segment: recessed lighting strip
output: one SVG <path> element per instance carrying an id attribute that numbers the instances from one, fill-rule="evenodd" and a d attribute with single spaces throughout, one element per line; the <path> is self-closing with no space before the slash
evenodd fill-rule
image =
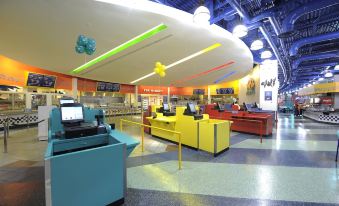
<path id="1" fill-rule="evenodd" d="M 216 43 L 200 51 L 188 56 L 173 63 L 166 66 L 166 70 L 167 70 L 175 66 L 191 59 L 215 49 L 221 46 L 221 44 L 220 43 Z M 153 72 L 131 82 L 129 83 L 133 84 L 151 76 L 155 74 L 155 72 Z"/>
<path id="2" fill-rule="evenodd" d="M 122 44 L 103 54 L 97 57 L 86 63 L 71 71 L 71 73 L 79 73 L 84 70 L 92 66 L 97 63 L 106 59 L 126 49 L 149 38 L 166 29 L 167 29 L 167 27 L 164 23 L 161 24 L 141 34 Z"/>
<path id="3" fill-rule="evenodd" d="M 175 84 L 178 84 L 189 81 L 193 79 L 197 78 L 201 76 L 206 75 L 212 72 L 223 69 L 235 63 L 234 61 L 230 61 L 230 62 L 224 64 L 211 69 L 205 71 L 191 76 L 185 78 L 181 80 L 176 81 Z"/>
<path id="4" fill-rule="evenodd" d="M 237 72 L 235 71 L 231 71 L 233 72 L 230 72 L 226 74 L 220 78 L 215 81 L 214 83 L 216 84 L 222 81 L 228 77 L 234 74 L 235 73 Z"/>

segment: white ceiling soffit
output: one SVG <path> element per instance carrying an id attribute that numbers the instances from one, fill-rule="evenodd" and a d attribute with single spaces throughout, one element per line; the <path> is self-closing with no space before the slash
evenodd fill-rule
<path id="1" fill-rule="evenodd" d="M 205 28 L 192 24 L 192 15 L 176 9 L 152 2 L 140 0 L 136 1 L 124 0 L 120 1 L 68 0 L 48 1 L 42 0 L 1 0 L 0 5 L 0 23 L 1 27 L 0 50 L 1 54 L 30 65 L 70 75 L 71 70 L 152 28 L 162 23 L 168 25 L 167 29 L 81 72 L 78 76 L 96 80 L 123 83 L 129 83 L 153 71 L 155 62 L 160 61 L 163 65 L 168 65 L 217 43 L 223 44 L 220 47 L 173 67 L 166 71 L 166 76 L 162 79 L 156 74 L 137 83 L 144 85 L 169 85 L 177 81 L 227 63 L 233 61 L 235 62 L 230 66 L 182 83 L 176 86 L 190 86 L 211 84 L 222 76 L 231 72 L 236 71 L 222 81 L 231 81 L 245 76 L 253 66 L 253 58 L 250 50 L 243 42 L 221 27 L 214 25 Z M 97 51 L 91 56 L 76 53 L 74 48 L 79 34 L 95 38 L 97 45 Z M 133 3 L 134 8 L 127 7 L 125 3 Z"/>

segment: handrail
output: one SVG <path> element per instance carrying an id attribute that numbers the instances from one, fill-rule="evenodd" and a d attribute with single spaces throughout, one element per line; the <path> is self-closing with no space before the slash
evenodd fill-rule
<path id="1" fill-rule="evenodd" d="M 182 149 L 181 140 L 182 136 L 181 132 L 170 130 L 165 129 L 148 125 L 147 125 L 140 123 L 123 119 L 120 119 L 120 131 L 123 131 L 123 122 L 124 122 L 141 126 L 141 142 L 142 152 L 144 152 L 144 127 L 153 128 L 151 129 L 156 129 L 164 131 L 173 133 L 174 134 L 178 135 L 178 160 L 179 170 L 183 169 L 182 168 Z"/>

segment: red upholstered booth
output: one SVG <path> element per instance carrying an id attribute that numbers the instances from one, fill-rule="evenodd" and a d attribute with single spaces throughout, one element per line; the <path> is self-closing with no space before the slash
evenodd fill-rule
<path id="1" fill-rule="evenodd" d="M 272 114 L 266 113 L 250 113 L 246 111 L 219 111 L 214 104 L 207 104 L 204 109 L 205 114 L 209 114 L 210 118 L 215 119 L 221 119 L 234 121 L 231 127 L 231 131 L 235 131 L 255 134 L 262 135 L 270 135 L 272 134 L 274 118 Z"/>

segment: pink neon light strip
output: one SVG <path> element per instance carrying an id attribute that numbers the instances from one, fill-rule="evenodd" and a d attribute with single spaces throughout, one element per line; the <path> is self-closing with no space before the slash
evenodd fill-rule
<path id="1" fill-rule="evenodd" d="M 235 63 L 234 61 L 231 61 L 227 63 L 216 67 L 205 71 L 191 76 L 185 78 L 177 81 L 176 80 L 175 84 L 185 83 L 183 82 L 189 81 L 193 79 L 197 78 L 201 76 L 206 75 L 212 72 L 223 69 L 226 67 L 227 67 Z"/>

